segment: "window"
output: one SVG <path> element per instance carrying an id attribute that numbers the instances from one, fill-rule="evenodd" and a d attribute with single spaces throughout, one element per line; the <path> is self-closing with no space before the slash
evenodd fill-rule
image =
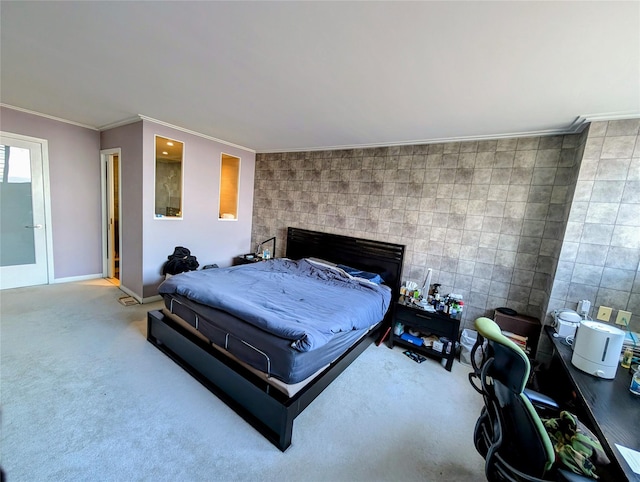
<path id="1" fill-rule="evenodd" d="M 219 219 L 226 220 L 237 220 L 238 216 L 239 183 L 240 165 L 240 158 L 223 153 L 221 157 L 220 191 L 219 198 Z"/>
<path id="2" fill-rule="evenodd" d="M 183 156 L 184 144 L 178 141 L 155 135 L 155 218 L 182 218 L 182 200 Z"/>

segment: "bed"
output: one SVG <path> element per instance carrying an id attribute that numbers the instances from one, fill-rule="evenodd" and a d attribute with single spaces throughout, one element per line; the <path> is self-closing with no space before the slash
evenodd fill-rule
<path id="1" fill-rule="evenodd" d="M 283 452 L 291 444 L 294 419 L 354 360 L 381 334 L 381 328 L 389 323 L 391 301 L 398 297 L 404 253 L 403 245 L 306 230 L 290 227 L 287 231 L 285 259 L 278 259 L 225 269 L 206 270 L 169 279 L 159 287 L 166 307 L 148 313 L 147 339 L 202 383 Z M 287 292 L 288 299 L 277 300 L 275 291 L 270 293 L 268 281 L 251 282 L 250 275 L 271 276 L 278 284 L 281 276 L 289 276 L 289 270 L 300 271 L 305 278 L 291 288 L 282 284 L 280 289 Z M 311 328 L 301 329 L 295 305 L 310 302 L 316 307 L 308 312 L 328 311 L 328 325 L 313 321 Z M 330 303 L 324 302 L 318 292 L 331 289 L 330 284 L 348 283 L 348 296 Z M 344 280 L 342 269 L 351 269 L 380 275 L 384 281 L 382 286 L 360 279 L 361 273 L 355 278 Z M 271 299 L 280 319 L 277 327 L 268 313 L 248 311 L 247 306 L 266 304 Z M 370 319 L 361 319 L 349 307 L 367 304 L 362 297 L 372 297 L 374 303 L 368 309 Z M 209 296 L 231 302 L 222 307 L 209 306 Z M 221 276 L 232 289 L 223 295 L 225 287 L 217 285 Z M 187 278 L 193 278 L 195 289 L 186 286 Z M 322 288 L 304 283 L 317 283 L 327 278 Z M 265 294 L 258 297 L 258 283 Z M 342 274 L 332 274 L 334 269 Z"/>

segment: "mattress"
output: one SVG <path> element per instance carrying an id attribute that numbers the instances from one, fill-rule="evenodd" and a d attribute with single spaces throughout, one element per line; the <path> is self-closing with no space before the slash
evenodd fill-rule
<path id="1" fill-rule="evenodd" d="M 177 316 L 214 346 L 264 375 L 266 380 L 288 395 L 297 389 L 295 385 L 303 386 L 327 366 L 338 358 L 377 324 L 365 329 L 336 333 L 329 342 L 313 350 L 301 352 L 291 346 L 291 341 L 271 334 L 220 310 L 194 302 L 181 295 L 173 294 L 164 294 L 165 313 L 173 317 Z"/>
<path id="2" fill-rule="evenodd" d="M 391 296 L 390 289 L 361 278 L 350 276 L 343 270 L 328 266 L 320 266 L 305 260 L 272 259 L 268 261 L 247 265 L 182 273 L 166 280 L 157 288 L 160 294 L 181 295 L 198 304 L 215 308 L 277 337 L 288 340 L 292 347 L 301 352 L 314 351 L 336 337 L 340 333 L 366 329 L 382 320 L 388 308 Z"/>

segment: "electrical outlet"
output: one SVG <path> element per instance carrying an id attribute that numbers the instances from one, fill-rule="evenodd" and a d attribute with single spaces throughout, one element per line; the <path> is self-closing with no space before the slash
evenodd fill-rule
<path id="1" fill-rule="evenodd" d="M 611 317 L 612 312 L 612 308 L 604 306 L 600 306 L 597 313 L 597 319 L 603 321 L 609 321 Z"/>
<path id="2" fill-rule="evenodd" d="M 582 300 L 578 302 L 578 313 L 586 315 L 588 315 L 589 311 L 590 311 L 591 305 L 590 301 L 586 300 Z"/>
<path id="3" fill-rule="evenodd" d="M 628 326 L 629 323 L 631 318 L 632 313 L 628 311 L 620 310 L 619 309 L 615 323 L 621 325 Z"/>

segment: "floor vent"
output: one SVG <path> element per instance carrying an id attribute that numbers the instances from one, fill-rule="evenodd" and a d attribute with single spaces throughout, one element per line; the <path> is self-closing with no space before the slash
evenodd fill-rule
<path id="1" fill-rule="evenodd" d="M 138 304 L 138 301 L 134 298 L 130 296 L 123 296 L 125 297 L 120 297 L 118 300 L 121 304 L 125 306 L 129 306 Z"/>

